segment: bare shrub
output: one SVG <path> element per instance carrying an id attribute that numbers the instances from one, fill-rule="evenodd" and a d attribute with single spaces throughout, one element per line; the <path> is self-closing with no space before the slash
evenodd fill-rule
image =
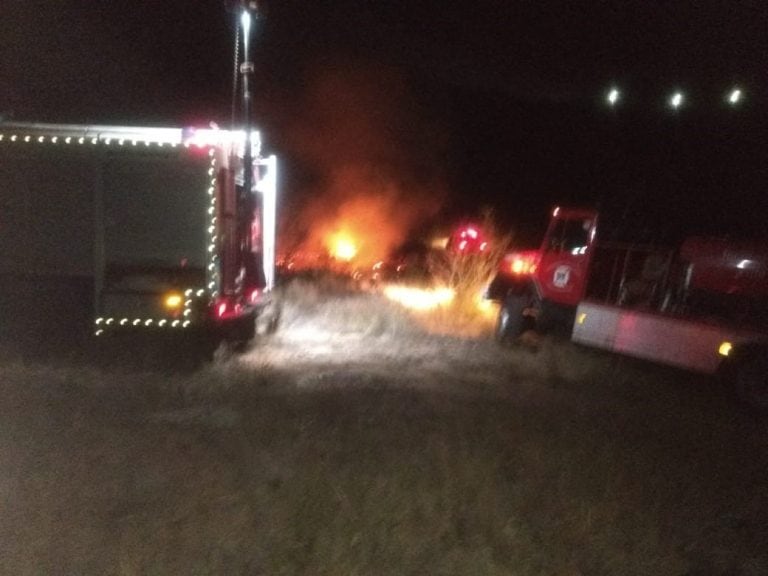
<path id="1" fill-rule="evenodd" d="M 437 326 L 441 325 L 448 331 L 456 333 L 482 333 L 489 328 L 492 312 L 480 305 L 484 291 L 494 275 L 500 261 L 512 242 L 513 234 L 499 230 L 493 211 L 489 208 L 484 208 L 481 214 L 480 226 L 488 243 L 488 248 L 480 252 L 462 253 L 447 250 L 431 257 L 430 267 L 436 282 L 453 290 L 455 296 L 449 307 L 436 310 L 432 317 L 433 323 Z"/>

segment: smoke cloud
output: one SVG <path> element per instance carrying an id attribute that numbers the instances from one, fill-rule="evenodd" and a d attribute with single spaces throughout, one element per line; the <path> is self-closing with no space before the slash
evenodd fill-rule
<path id="1" fill-rule="evenodd" d="M 445 195 L 439 159 L 441 149 L 439 132 L 424 119 L 404 79 L 395 69 L 346 63 L 329 68 L 322 68 L 311 74 L 298 109 L 299 113 L 289 124 L 287 141 L 291 156 L 303 164 L 306 178 L 286 216 L 281 237 L 282 250 L 319 254 L 332 252 L 331 239 L 341 234 L 352 238 L 356 245 L 355 263 L 365 265 L 384 259 L 391 250 L 406 240 L 410 232 L 437 212 Z"/>

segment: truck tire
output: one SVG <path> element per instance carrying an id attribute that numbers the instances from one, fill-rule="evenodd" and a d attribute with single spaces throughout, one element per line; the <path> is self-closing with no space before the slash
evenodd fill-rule
<path id="1" fill-rule="evenodd" d="M 768 350 L 756 347 L 745 350 L 737 356 L 729 371 L 730 379 L 739 400 L 753 409 L 763 412 L 768 412 Z"/>
<path id="2" fill-rule="evenodd" d="M 516 295 L 510 294 L 505 299 L 500 306 L 495 329 L 495 337 L 498 342 L 503 343 L 511 342 L 518 338 L 523 332 L 529 329 L 530 319 L 523 315 L 525 309 L 528 307 L 530 299 L 527 294 L 520 294 Z"/>
<path id="3" fill-rule="evenodd" d="M 228 321 L 217 328 L 217 337 L 219 344 L 219 349 L 223 346 L 233 353 L 241 353 L 248 349 L 255 336 L 256 320 L 256 314 L 252 312 Z"/>

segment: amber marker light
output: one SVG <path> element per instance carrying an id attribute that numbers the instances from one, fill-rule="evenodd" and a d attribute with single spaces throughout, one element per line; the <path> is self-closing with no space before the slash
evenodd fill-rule
<path id="1" fill-rule="evenodd" d="M 166 295 L 164 299 L 164 303 L 165 307 L 169 310 L 178 310 L 182 306 L 183 302 L 183 298 L 181 294 L 173 292 Z"/>
<path id="2" fill-rule="evenodd" d="M 729 356 L 729 355 L 732 350 L 733 346 L 731 342 L 725 341 L 720 344 L 718 351 L 719 354 L 726 357 Z"/>

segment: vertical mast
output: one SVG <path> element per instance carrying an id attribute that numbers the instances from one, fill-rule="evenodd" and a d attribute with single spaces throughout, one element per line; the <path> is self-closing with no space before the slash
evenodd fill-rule
<path id="1" fill-rule="evenodd" d="M 253 188 L 253 174 L 252 135 L 252 111 L 251 78 L 254 68 L 253 63 L 250 59 L 250 36 L 252 20 L 257 14 L 258 7 L 256 2 L 250 1 L 243 1 L 241 15 L 240 19 L 243 30 L 243 61 L 239 68 L 242 75 L 243 105 L 243 121 L 245 133 L 245 138 L 243 162 L 243 185 L 244 193 L 248 195 L 252 194 Z"/>

